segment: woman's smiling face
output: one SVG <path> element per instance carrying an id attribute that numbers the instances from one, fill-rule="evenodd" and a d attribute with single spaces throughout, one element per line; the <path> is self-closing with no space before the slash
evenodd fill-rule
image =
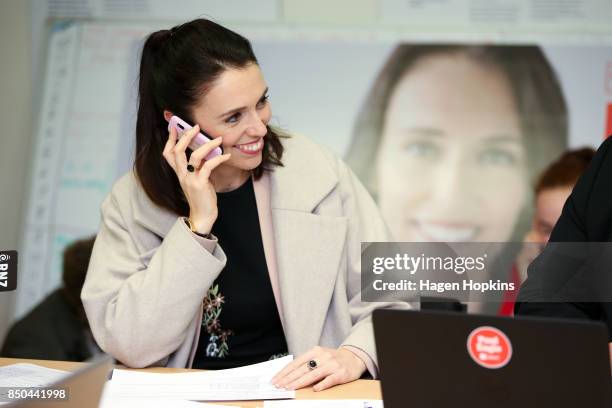
<path id="1" fill-rule="evenodd" d="M 231 153 L 231 158 L 219 167 L 231 167 L 241 170 L 253 170 L 262 162 L 263 139 L 267 133 L 267 125 L 271 117 L 271 107 L 267 96 L 268 89 L 262 73 L 257 64 L 250 64 L 241 69 L 227 68 L 214 83 L 193 109 L 192 115 L 203 131 L 215 138 L 221 136 L 223 140 L 222 145 L 225 153 Z"/>
<path id="2" fill-rule="evenodd" d="M 526 203 L 529 190 L 525 147 L 515 100 L 508 80 L 501 72 L 457 52 L 425 56 L 403 75 L 391 95 L 385 115 L 381 146 L 377 158 L 377 178 L 379 205 L 397 241 L 470 241 L 497 242 L 509 240 L 521 210 Z"/>

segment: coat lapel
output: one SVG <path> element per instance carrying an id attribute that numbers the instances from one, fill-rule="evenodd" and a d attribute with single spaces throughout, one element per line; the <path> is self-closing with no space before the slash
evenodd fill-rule
<path id="1" fill-rule="evenodd" d="M 348 222 L 345 217 L 322 216 L 317 214 L 317 207 L 330 192 L 337 186 L 338 180 L 328 158 L 322 155 L 320 148 L 308 140 L 298 136 L 283 141 L 285 152 L 283 159 L 284 167 L 275 167 L 270 174 L 270 201 L 272 217 L 273 243 L 276 255 L 278 279 L 282 300 L 282 307 L 284 318 L 284 328 L 290 353 L 301 354 L 313 345 L 318 345 L 342 259 Z"/>
<path id="2" fill-rule="evenodd" d="M 275 242 L 277 256 L 279 284 L 283 299 L 284 328 L 290 352 L 294 354 L 301 354 L 313 345 L 318 344 L 331 299 L 341 261 L 347 225 L 346 219 L 320 216 L 309 213 L 275 209 L 273 213 Z"/>
<path id="3" fill-rule="evenodd" d="M 274 243 L 274 234 L 272 220 L 272 214 L 270 202 L 270 180 L 269 173 L 265 172 L 259 180 L 254 180 L 254 191 L 256 200 L 263 247 L 268 271 L 273 292 L 280 319 L 284 329 L 285 327 L 285 322 L 279 284 L 276 251 Z"/>

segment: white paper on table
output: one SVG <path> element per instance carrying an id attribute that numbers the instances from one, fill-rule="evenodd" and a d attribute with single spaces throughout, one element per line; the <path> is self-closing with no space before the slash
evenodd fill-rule
<path id="1" fill-rule="evenodd" d="M 170 407 L 175 408 L 219 408 L 219 406 L 186 400 L 160 398 L 140 398 L 118 397 L 108 397 L 102 399 L 98 408 L 166 408 Z"/>
<path id="2" fill-rule="evenodd" d="M 152 373 L 115 369 L 111 380 L 107 386 L 108 396 L 112 398 L 125 397 L 160 398 L 174 398 L 186 400 L 207 401 L 258 400 L 295 398 L 295 391 L 289 391 L 275 388 L 271 383 L 273 376 L 294 359 L 291 355 L 281 358 L 257 364 L 232 369 L 213 371 L 177 373 Z"/>
<path id="3" fill-rule="evenodd" d="M 225 405 L 215 405 L 191 401 L 183 399 L 155 398 L 145 397 L 147 398 L 133 397 L 121 397 L 113 396 L 111 392 L 108 392 L 110 380 L 106 385 L 98 408 L 169 408 L 167 407 L 177 408 L 233 408 Z"/>
<path id="4" fill-rule="evenodd" d="M 301 400 L 279 401 L 264 401 L 264 408 L 341 408 L 383 408 L 383 400 L 377 400 L 347 399 L 342 400 Z"/>
<path id="5" fill-rule="evenodd" d="M 53 369 L 33 364 L 22 363 L 0 367 L 0 387 L 41 387 L 49 385 L 67 376 L 69 373 L 65 371 Z M 9 402 L 0 402 L 1 406 Z"/>

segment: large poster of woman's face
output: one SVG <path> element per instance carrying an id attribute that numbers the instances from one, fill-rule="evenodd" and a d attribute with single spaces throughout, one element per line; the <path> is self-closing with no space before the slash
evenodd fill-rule
<path id="1" fill-rule="evenodd" d="M 531 180 L 567 147 L 567 107 L 556 75 L 541 50 L 533 46 L 454 46 L 432 45 L 426 46 L 400 45 L 391 55 L 373 84 L 357 124 L 347 159 L 377 199 L 395 238 L 402 241 L 481 241 L 496 242 L 512 240 L 523 222 L 529 221 L 522 212 L 528 202 Z"/>
<path id="2" fill-rule="evenodd" d="M 340 152 L 376 200 L 396 241 L 493 242 L 521 241 L 530 226 L 534 182 L 538 174 L 570 146 L 600 144 L 606 125 L 606 93 L 606 66 L 612 55 L 611 49 L 588 47 L 541 47 L 536 45 L 428 44 L 401 43 L 387 48 L 385 52 L 373 45 L 354 47 L 352 53 L 342 52 L 348 47 L 319 47 L 318 69 L 306 70 L 296 64 L 308 65 L 315 57 L 306 50 L 297 61 L 280 63 L 285 73 L 293 69 L 309 87 L 304 96 L 296 92 L 285 102 L 298 109 L 303 97 L 309 123 L 284 123 L 282 106 L 276 103 L 276 115 L 289 129 L 301 131 Z M 317 80 L 316 75 L 324 75 L 326 64 L 335 81 Z M 312 92 L 319 95 L 315 107 L 309 96 Z M 267 80 L 275 81 L 276 66 Z M 347 75 L 336 75 L 344 69 Z"/>

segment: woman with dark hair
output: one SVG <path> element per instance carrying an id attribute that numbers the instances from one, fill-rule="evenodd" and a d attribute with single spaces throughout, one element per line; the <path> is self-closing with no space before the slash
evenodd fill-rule
<path id="1" fill-rule="evenodd" d="M 557 78 L 545 55 L 535 46 L 417 45 L 402 44 L 394 50 L 376 79 L 359 114 L 347 160 L 356 173 L 376 199 L 395 239 L 402 241 L 454 241 L 495 242 L 520 241 L 530 226 L 530 183 L 540 171 L 567 147 L 567 109 Z"/>
<path id="2" fill-rule="evenodd" d="M 377 371 L 370 307 L 360 301 L 360 265 L 361 241 L 386 241 L 386 228 L 371 197 L 341 161 L 303 137 L 285 135 L 269 126 L 271 111 L 267 86 L 248 39 L 210 21 L 201 18 L 174 28 L 152 33 L 144 43 L 140 68 L 139 105 L 136 130 L 137 148 L 134 171 L 119 180 L 102 206 L 102 220 L 82 296 L 94 336 L 101 348 L 129 367 L 159 365 L 216 369 L 255 363 L 291 353 L 299 356 L 273 379 L 275 385 L 295 389 L 315 383 L 315 391 L 359 378 L 367 368 L 374 377 Z M 173 114 L 195 126 L 179 135 L 167 125 Z M 191 152 L 188 145 L 200 129 L 213 139 Z M 219 146 L 225 153 L 207 160 L 208 155 Z"/>

